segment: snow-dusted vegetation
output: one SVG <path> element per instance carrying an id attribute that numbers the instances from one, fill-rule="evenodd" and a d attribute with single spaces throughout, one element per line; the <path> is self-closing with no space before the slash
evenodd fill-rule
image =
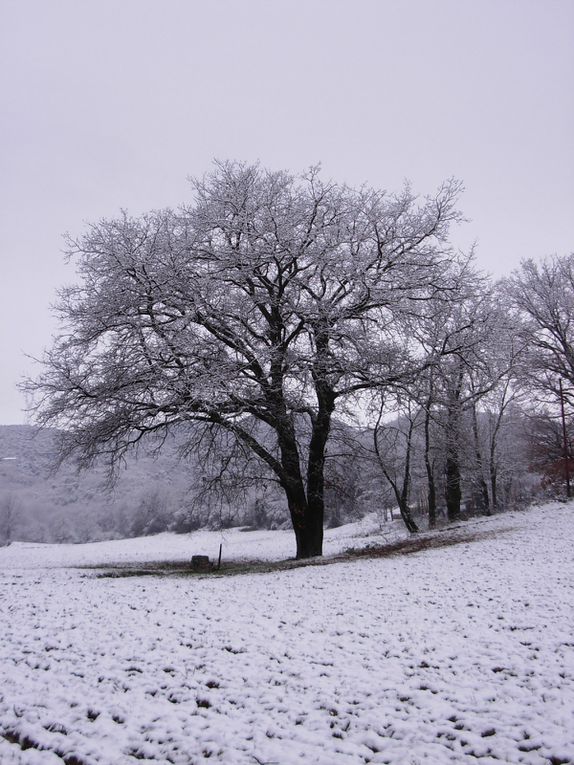
<path id="1" fill-rule="evenodd" d="M 529 765 L 573 762 L 574 742 L 571 725 L 574 702 L 572 505 L 550 505 L 529 511 L 479 519 L 425 536 L 416 552 L 368 556 L 282 570 L 224 575 L 230 565 L 246 559 L 283 559 L 292 546 L 289 532 L 212 532 L 75 546 L 15 544 L 0 550 L 2 630 L 0 648 L 3 676 L 0 691 L 0 762 L 13 765 L 117 765 L 143 763 L 197 765 L 206 761 L 234 765 L 315 763 L 325 765 L 372 763 L 522 763 Z M 325 555 L 391 540 L 405 531 L 386 531 L 386 538 L 367 536 L 368 522 L 326 532 Z M 186 574 L 173 565 L 197 553 L 215 554 L 221 540 L 225 550 L 222 571 L 205 576 Z M 152 562 L 164 566 L 153 574 Z"/>

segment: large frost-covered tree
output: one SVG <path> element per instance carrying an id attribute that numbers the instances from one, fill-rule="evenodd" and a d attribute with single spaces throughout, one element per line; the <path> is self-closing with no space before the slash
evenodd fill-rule
<path id="1" fill-rule="evenodd" d="M 44 358 L 42 374 L 27 386 L 36 396 L 38 422 L 65 428 L 64 453 L 76 452 L 86 462 L 104 454 L 114 463 L 149 432 L 160 433 L 182 423 L 194 423 L 193 438 L 199 440 L 202 432 L 224 432 L 260 461 L 284 490 L 296 538 L 298 558 L 322 554 L 325 458 L 334 410 L 347 410 L 360 394 L 404 381 L 434 361 L 415 340 L 414 326 L 427 307 L 456 298 L 449 273 L 455 259 L 448 243 L 449 224 L 461 218 L 455 207 L 460 184 L 447 180 L 433 196 L 418 200 L 407 187 L 397 195 L 363 187 L 355 189 L 322 180 L 316 168 L 301 177 L 237 163 L 217 163 L 210 174 L 194 183 L 195 201 L 188 207 L 151 213 L 135 219 L 126 215 L 94 224 L 69 247 L 78 269 L 80 283 L 61 291 L 58 309 L 64 329 Z"/>

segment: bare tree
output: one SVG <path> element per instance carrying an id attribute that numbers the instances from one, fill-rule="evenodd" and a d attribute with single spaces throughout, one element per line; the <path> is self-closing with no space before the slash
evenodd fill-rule
<path id="1" fill-rule="evenodd" d="M 567 395 L 570 403 L 574 403 L 574 254 L 562 257 L 552 256 L 538 263 L 530 259 L 525 261 L 502 285 L 510 296 L 521 320 L 521 331 L 528 353 L 523 378 L 530 386 L 549 395 L 549 400 L 556 404 L 560 396 L 560 378 L 566 382 Z"/>
<path id="2" fill-rule="evenodd" d="M 381 471 L 393 490 L 402 520 L 410 533 L 417 533 L 419 529 L 411 511 L 409 501 L 415 430 L 423 419 L 422 410 L 414 405 L 412 400 L 408 399 L 404 401 L 399 397 L 396 404 L 396 419 L 391 422 L 383 423 L 382 418 L 385 406 L 381 405 L 378 418 L 373 431 L 374 448 Z"/>
<path id="3" fill-rule="evenodd" d="M 425 412 L 424 433 L 425 437 L 424 458 L 427 480 L 427 498 L 430 527 L 436 525 L 438 494 L 436 470 L 437 452 L 441 452 L 444 475 L 444 491 L 448 519 L 457 519 L 461 511 L 464 452 L 474 451 L 474 457 L 480 459 L 476 413 L 470 429 L 474 434 L 474 445 L 469 444 L 467 436 L 467 415 L 475 410 L 478 400 L 494 387 L 505 366 L 497 349 L 502 314 L 496 304 L 489 281 L 474 270 L 470 259 L 458 276 L 457 293 L 459 298 L 457 302 L 438 301 L 433 312 L 418 326 L 420 341 L 428 351 L 439 355 L 437 363 L 427 369 L 419 384 L 418 399 Z"/>
<path id="4" fill-rule="evenodd" d="M 449 225 L 461 218 L 455 207 L 460 187 L 455 181 L 444 182 L 435 195 L 418 201 L 408 188 L 395 195 L 367 188 L 354 189 L 322 181 L 316 168 L 301 178 L 236 163 L 218 163 L 212 173 L 194 183 L 196 202 L 190 207 L 98 222 L 70 246 L 70 256 L 76 260 L 81 283 L 61 290 L 58 311 L 65 329 L 44 357 L 43 373 L 24 387 L 35 395 L 37 422 L 66 428 L 62 454 L 76 453 L 84 464 L 103 454 L 114 465 L 147 434 L 189 423 L 225 432 L 257 457 L 284 490 L 295 534 L 297 558 L 322 554 L 326 446 L 335 409 L 344 410 L 361 393 L 406 380 L 435 361 L 413 337 L 413 325 L 426 302 L 440 295 L 448 302 L 453 254 L 448 244 Z M 192 445 L 202 446 L 195 426 Z"/>
<path id="5" fill-rule="evenodd" d="M 555 416 L 564 419 L 562 438 L 562 458 L 561 467 L 566 477 L 566 495 L 570 497 L 570 485 L 569 478 L 571 454 L 565 421 L 571 413 L 574 402 L 574 253 L 563 257 L 554 255 L 538 263 L 528 259 L 504 282 L 504 286 L 511 298 L 520 324 L 520 333 L 526 349 L 520 377 L 520 384 L 523 390 L 529 392 L 531 401 L 529 408 L 531 413 L 536 412 L 542 419 Z M 535 427 L 531 437 L 542 436 L 542 430 Z M 529 421 L 533 424 L 537 422 L 535 418 Z"/>
<path id="6" fill-rule="evenodd" d="M 555 496 L 564 495 L 566 471 L 563 437 L 561 418 L 550 408 L 533 412 L 529 411 L 524 419 L 525 423 L 525 439 L 527 446 L 529 468 L 541 477 L 541 484 L 543 489 Z M 567 445 L 568 449 L 568 467 L 570 474 L 574 474 L 573 445 L 569 437 Z M 567 434 L 571 432 L 574 424 L 571 417 L 568 422 Z"/>
<path id="7" fill-rule="evenodd" d="M 488 457 L 488 475 L 490 487 L 490 499 L 489 510 L 496 511 L 500 506 L 500 492 L 499 487 L 501 474 L 508 476 L 512 479 L 512 473 L 524 472 L 524 460 L 525 452 L 521 447 L 521 439 L 516 437 L 514 432 L 512 440 L 512 453 L 509 455 L 509 446 L 504 436 L 509 426 L 516 430 L 516 421 L 521 411 L 516 407 L 517 395 L 512 379 L 507 378 L 501 381 L 493 396 L 487 401 L 485 415 L 488 428 L 486 441 Z M 505 495 L 510 496 L 510 486 L 507 480 Z M 520 465 L 521 470 L 511 470 L 510 465 Z"/>

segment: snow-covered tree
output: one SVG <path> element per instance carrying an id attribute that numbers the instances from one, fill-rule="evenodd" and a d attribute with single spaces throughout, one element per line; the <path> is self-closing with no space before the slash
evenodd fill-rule
<path id="1" fill-rule="evenodd" d="M 297 558 L 322 554 L 326 447 L 335 410 L 348 413 L 357 396 L 410 379 L 436 360 L 437 349 L 426 353 L 412 331 L 430 301 L 453 299 L 450 271 L 454 257 L 448 242 L 449 226 L 461 218 L 455 207 L 460 185 L 447 180 L 433 196 L 418 200 L 407 187 L 398 195 L 363 187 L 355 189 L 322 180 L 316 168 L 301 177 L 236 163 L 218 163 L 210 174 L 194 183 L 195 203 L 182 209 L 154 212 L 135 219 L 126 215 L 94 224 L 69 247 L 81 281 L 61 291 L 58 310 L 64 329 L 44 358 L 42 374 L 26 386 L 36 397 L 37 421 L 66 428 L 62 454 L 76 453 L 85 464 L 104 454 L 113 465 L 148 433 L 166 433 L 171 427 L 194 422 L 192 446 L 200 450 L 208 437 L 225 431 L 279 483 L 285 494 L 296 538 Z"/>
<path id="2" fill-rule="evenodd" d="M 560 395 L 559 380 L 563 378 L 566 394 L 574 403 L 574 253 L 563 257 L 553 256 L 538 263 L 531 259 L 525 261 L 504 283 L 505 290 L 511 298 L 521 321 L 521 331 L 528 353 L 522 380 L 539 391 L 548 394 L 548 400 L 555 404 Z"/>
<path id="3" fill-rule="evenodd" d="M 427 500 L 430 526 L 436 523 L 439 478 L 437 472 L 441 465 L 443 473 L 445 501 L 448 517 L 455 520 L 461 513 L 463 473 L 465 466 L 474 460 L 482 462 L 478 440 L 476 408 L 480 399 L 495 387 L 507 368 L 507 357 L 501 350 L 506 342 L 507 334 L 502 316 L 488 279 L 475 272 L 470 261 L 459 273 L 456 293 L 459 299 L 455 302 L 437 301 L 433 312 L 420 323 L 418 330 L 421 342 L 428 351 L 440 354 L 438 362 L 427 369 L 417 385 L 416 396 L 425 413 L 424 422 L 424 461 L 427 478 Z"/>
<path id="4" fill-rule="evenodd" d="M 512 301 L 520 327 L 520 333 L 526 349 L 520 380 L 521 387 L 530 394 L 530 411 L 538 414 L 538 425 L 547 418 L 559 420 L 565 418 L 562 435 L 562 455 L 558 470 L 566 481 L 566 494 L 570 496 L 569 481 L 570 463 L 572 459 L 568 421 L 572 416 L 574 401 L 574 253 L 562 257 L 554 255 L 538 263 L 530 259 L 522 262 L 521 266 L 503 284 Z M 533 430 L 531 437 L 533 444 L 544 430 L 535 426 L 537 419 L 532 419 Z M 550 449 L 546 458 L 550 464 L 555 458 Z M 539 462 L 542 455 L 541 450 L 533 449 L 534 453 L 539 452 L 535 462 Z"/>

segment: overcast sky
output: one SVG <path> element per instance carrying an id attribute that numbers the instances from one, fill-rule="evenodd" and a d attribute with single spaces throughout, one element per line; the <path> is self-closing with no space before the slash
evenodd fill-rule
<path id="1" fill-rule="evenodd" d="M 397 190 L 407 178 L 419 194 L 431 193 L 445 176 L 457 176 L 466 186 L 462 207 L 470 222 L 455 236 L 463 248 L 478 240 L 478 264 L 498 276 L 508 273 L 522 258 L 574 252 L 574 0 L 51 0 L 0 0 L 0 254 L 1 258 L 0 345 L 0 424 L 24 422 L 23 401 L 14 385 L 32 367 L 24 354 L 39 355 L 57 329 L 49 309 L 57 288 L 73 278 L 73 268 L 64 263 L 62 233 L 81 233 L 85 222 L 116 214 L 122 206 L 134 213 L 189 200 L 188 176 L 205 173 L 214 157 L 261 161 L 265 166 L 300 171 L 319 161 L 332 179 Z"/>

